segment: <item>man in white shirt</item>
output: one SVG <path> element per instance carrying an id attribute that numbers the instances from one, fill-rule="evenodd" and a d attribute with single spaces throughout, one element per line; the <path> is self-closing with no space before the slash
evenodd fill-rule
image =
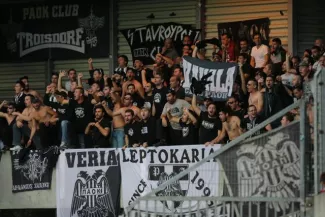
<path id="1" fill-rule="evenodd" d="M 265 65 L 269 62 L 270 54 L 269 48 L 266 45 L 262 44 L 261 37 L 260 33 L 255 33 L 253 38 L 253 42 L 257 45 L 253 47 L 251 53 L 251 59 L 250 63 L 253 68 L 257 68 L 256 69 L 265 67 Z"/>

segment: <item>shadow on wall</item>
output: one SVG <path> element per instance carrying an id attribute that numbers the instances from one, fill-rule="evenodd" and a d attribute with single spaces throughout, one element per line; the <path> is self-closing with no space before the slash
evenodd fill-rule
<path id="1" fill-rule="evenodd" d="M 56 209 L 25 209 L 17 210 L 19 209 L 16 209 L 12 210 L 0 210 L 0 216 L 3 217 L 45 217 L 43 216 L 50 217 L 56 217 Z"/>

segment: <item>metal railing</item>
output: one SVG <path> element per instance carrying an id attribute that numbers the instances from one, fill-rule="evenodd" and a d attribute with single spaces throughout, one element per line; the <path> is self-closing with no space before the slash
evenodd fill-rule
<path id="1" fill-rule="evenodd" d="M 151 207 L 158 201 L 166 203 L 179 200 L 182 204 L 186 203 L 187 207 L 191 207 L 191 201 L 196 201 L 195 205 L 197 208 L 193 207 L 190 209 L 196 209 L 198 216 L 241 217 L 252 216 L 256 217 L 265 216 L 305 216 L 304 204 L 306 191 L 305 186 L 305 139 L 306 123 L 305 125 L 306 115 L 306 104 L 304 100 L 299 100 L 261 123 L 249 131 L 243 134 L 204 159 L 165 182 L 160 185 L 145 196 L 139 198 L 127 207 L 125 207 L 126 216 L 148 216 L 157 215 L 170 216 L 162 210 L 155 210 L 155 212 L 149 212 L 147 208 L 149 202 Z M 300 124 L 298 132 L 296 134 L 299 145 L 299 151 L 298 163 L 300 171 L 298 179 L 300 178 L 299 185 L 298 196 L 290 195 L 284 198 L 272 197 L 272 195 L 257 197 L 246 197 L 234 196 L 230 189 L 229 197 L 222 195 L 219 197 L 214 196 L 204 197 L 167 197 L 157 196 L 157 193 L 176 182 L 186 175 L 194 171 L 206 163 L 214 159 L 220 160 L 221 156 L 225 156 L 233 148 L 249 140 L 257 137 L 250 138 L 271 123 L 277 121 L 289 112 L 298 107 L 300 108 Z M 171 216 L 194 216 L 190 212 L 184 213 L 182 208 Z M 281 127 L 262 135 L 264 136 L 275 131 L 279 131 L 284 128 Z M 281 212 L 269 210 L 270 205 L 275 210 L 280 210 Z M 224 174 L 227 169 L 221 166 L 221 171 L 222 169 Z M 244 210 L 239 207 L 246 207 Z M 297 124 L 296 121 L 291 124 Z M 205 203 L 211 206 L 203 205 Z M 138 208 L 141 206 L 141 212 Z M 173 213 L 174 210 L 168 210 Z M 229 188 L 226 183 L 225 187 Z M 235 211 L 236 215 L 232 215 Z"/>
<path id="2" fill-rule="evenodd" d="M 313 79 L 312 90 L 314 97 L 314 104 L 313 108 L 314 118 L 313 134 L 314 142 L 314 182 L 314 194 L 318 194 L 320 190 L 320 181 L 319 183 L 320 174 L 325 171 L 325 143 L 324 145 L 325 139 L 325 68 L 316 72 Z"/>

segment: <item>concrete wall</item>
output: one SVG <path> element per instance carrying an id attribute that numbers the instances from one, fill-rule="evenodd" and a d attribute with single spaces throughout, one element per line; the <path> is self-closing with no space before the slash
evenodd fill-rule
<path id="1" fill-rule="evenodd" d="M 323 194 L 320 194 L 314 197 L 314 217 L 324 217 L 325 215 L 325 193 L 321 193 Z"/>
<path id="2" fill-rule="evenodd" d="M 11 168 L 12 170 L 10 153 L 8 152 L 3 154 L 0 163 L 0 209 L 24 209 L 31 208 L 35 209 L 40 208 L 56 208 L 56 199 L 55 195 L 56 187 L 56 174 L 55 170 L 53 171 L 51 189 L 49 190 L 43 190 L 24 192 L 16 193 L 12 193 L 12 175 Z"/>

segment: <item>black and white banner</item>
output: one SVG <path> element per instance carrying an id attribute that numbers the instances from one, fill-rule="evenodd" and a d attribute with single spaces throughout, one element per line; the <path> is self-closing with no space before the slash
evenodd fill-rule
<path id="1" fill-rule="evenodd" d="M 225 196 L 238 197 L 279 198 L 299 198 L 300 176 L 300 155 L 299 144 L 300 140 L 299 125 L 299 121 L 284 128 L 280 128 L 264 135 L 254 137 L 248 140 L 245 140 L 242 144 L 230 149 L 224 154 L 219 157 L 222 166 L 225 170 L 225 174 L 229 182 L 229 187 L 231 188 Z M 263 214 L 267 208 L 270 216 L 281 216 L 287 211 L 293 208 L 297 209 L 297 206 L 292 207 L 291 204 L 284 202 L 273 202 L 266 206 L 259 208 L 264 209 Z M 254 204 L 252 208 L 253 214 L 257 208 L 258 204 Z M 244 212 L 248 213 L 250 208 L 245 206 Z"/>
<path id="2" fill-rule="evenodd" d="M 181 212 L 185 215 L 194 216 L 202 210 L 204 212 L 213 210 L 220 214 L 225 211 L 211 201 L 208 203 L 199 203 L 196 201 L 155 201 L 151 200 L 147 203 L 144 201 L 140 203 L 133 203 L 139 198 L 149 193 L 154 189 L 158 188 L 162 184 L 175 176 L 184 170 L 189 168 L 220 148 L 220 144 L 209 148 L 202 145 L 194 145 L 192 146 L 173 146 L 153 148 L 132 148 L 124 150 L 120 150 L 122 177 L 123 199 L 124 208 L 130 209 L 134 206 L 132 211 L 128 214 L 146 213 L 158 215 L 162 214 L 173 215 Z M 160 197 L 176 196 L 181 197 L 200 197 L 219 196 L 223 193 L 219 188 L 219 169 L 219 165 L 216 160 L 212 160 L 192 171 L 176 182 L 157 192 L 155 196 Z"/>
<path id="3" fill-rule="evenodd" d="M 45 190 L 51 188 L 52 168 L 50 168 L 48 162 L 48 158 L 43 155 L 41 151 L 36 150 L 32 150 L 28 151 L 27 149 L 23 149 L 18 152 L 11 152 L 12 166 L 12 192 L 20 192 L 36 190 Z"/>
<path id="4" fill-rule="evenodd" d="M 18 4 L 2 5 L 0 11 L 0 45 L 1 55 L 0 61 L 17 61 L 22 60 L 39 61 L 51 58 L 55 60 L 60 59 L 76 59 L 94 57 L 107 57 L 109 53 L 109 22 L 108 18 L 109 10 L 107 4 L 101 3 L 75 3 L 67 1 L 63 4 L 55 3 L 32 3 Z"/>
<path id="5" fill-rule="evenodd" d="M 185 35 L 189 35 L 193 42 L 197 40 L 200 34 L 200 30 L 195 29 L 191 26 L 193 25 L 174 23 L 158 23 L 129 29 L 121 30 L 121 32 L 126 39 L 131 49 L 133 59 L 136 58 L 142 60 L 145 65 L 153 64 L 155 59 L 156 54 L 161 52 L 164 45 L 165 39 L 170 38 L 174 41 L 175 48 L 182 46 L 182 40 Z"/>
<path id="6" fill-rule="evenodd" d="M 183 59 L 183 68 L 184 76 L 185 82 L 184 80 L 183 87 L 187 95 L 192 94 L 190 89 L 192 78 L 199 80 L 205 75 L 211 72 L 213 74 L 208 79 L 208 81 L 212 81 L 212 83 L 206 86 L 206 91 L 203 93 L 204 97 L 212 97 L 216 101 L 224 101 L 232 95 L 233 85 L 237 75 L 238 67 L 237 63 L 222 63 L 212 62 L 186 56 Z"/>
<path id="7" fill-rule="evenodd" d="M 116 217 L 118 213 L 120 185 L 120 168 L 118 152 L 116 149 L 70 149 L 61 153 L 57 167 L 57 193 L 57 217 L 79 217 L 83 216 L 106 217 Z"/>
<path id="8" fill-rule="evenodd" d="M 222 34 L 227 33 L 231 35 L 233 40 L 239 45 L 239 43 L 241 39 L 246 39 L 248 42 L 248 46 L 252 45 L 253 41 L 253 37 L 255 33 L 260 33 L 262 37 L 261 39 L 263 44 L 269 45 L 269 35 L 270 31 L 269 28 L 270 22 L 269 18 L 260 18 L 262 19 L 257 19 L 241 21 L 236 22 L 220 23 L 218 25 L 218 31 L 219 37 L 220 39 Z"/>

